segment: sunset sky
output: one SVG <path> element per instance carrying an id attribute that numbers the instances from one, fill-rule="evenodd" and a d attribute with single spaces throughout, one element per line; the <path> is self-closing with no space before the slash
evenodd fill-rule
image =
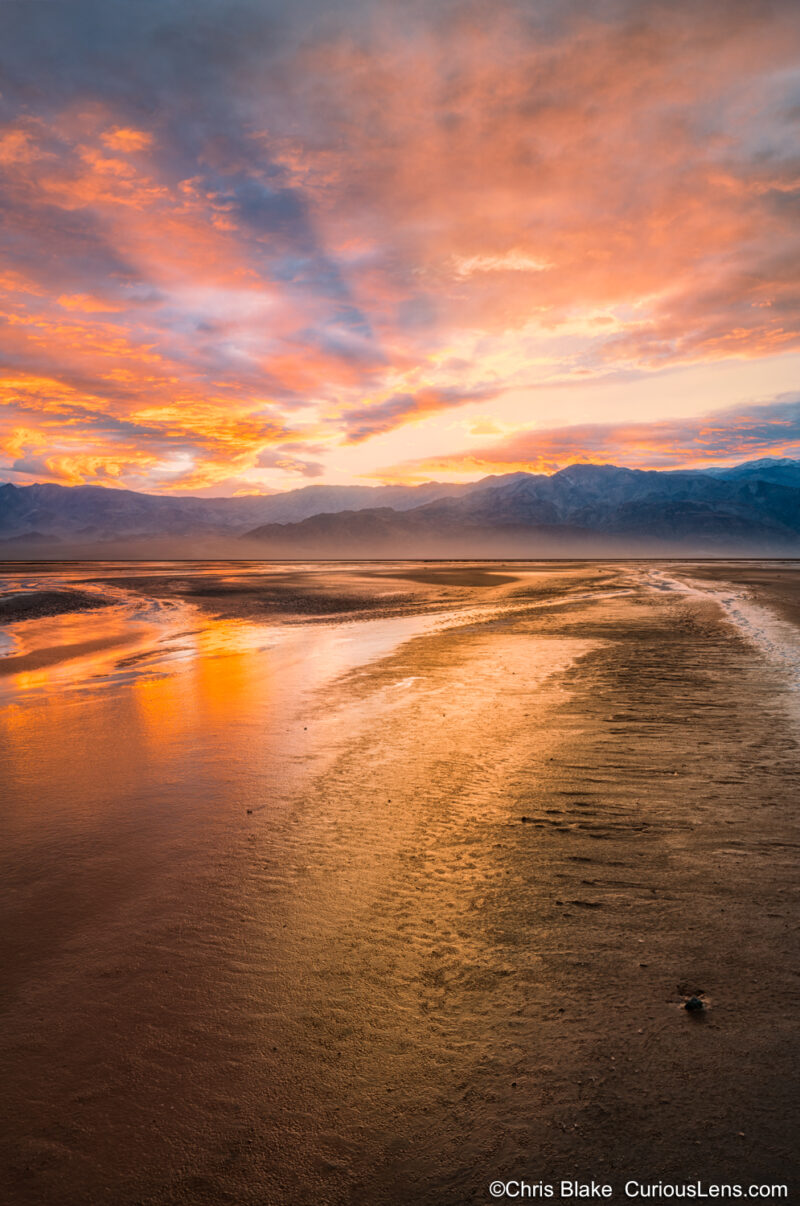
<path id="1" fill-rule="evenodd" d="M 800 8 L 796 0 L 425 0 L 8 0 L 0 5 L 0 314 L 0 480 L 116 485 L 146 491 L 221 495 L 269 491 L 314 483 L 463 480 L 520 469 L 548 472 L 578 459 L 659 468 L 800 454 Z"/>

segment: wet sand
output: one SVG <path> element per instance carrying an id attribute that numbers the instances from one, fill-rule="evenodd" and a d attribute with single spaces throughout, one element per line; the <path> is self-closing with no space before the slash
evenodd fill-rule
<path id="1" fill-rule="evenodd" d="M 115 636 L 100 637 L 72 643 L 64 643 L 48 647 L 38 648 L 32 652 L 0 658 L 0 677 L 11 677 L 70 661 L 84 658 L 102 651 L 115 650 L 136 640 L 136 632 L 128 633 L 122 632 Z"/>
<path id="2" fill-rule="evenodd" d="M 11 593 L 0 597 L 0 623 L 6 624 L 14 622 L 98 609 L 110 605 L 110 601 L 98 595 L 76 590 L 58 590 L 38 589 Z"/>
<path id="3" fill-rule="evenodd" d="M 357 567 L 329 572 L 312 590 L 345 598 L 390 589 L 369 618 L 322 619 L 259 632 L 247 598 L 241 614 L 170 611 L 182 629 L 126 670 L 102 662 L 90 691 L 86 661 L 54 693 L 45 680 L 8 680 L 0 724 L 7 753 L 0 852 L 4 1023 L 0 1042 L 2 1173 L 12 1205 L 451 1204 L 488 1201 L 491 1180 L 608 1179 L 621 1196 L 625 1179 L 788 1183 L 796 1196 L 798 789 L 800 785 L 800 632 L 789 623 L 800 583 L 798 566 L 762 563 L 725 578 L 721 565 L 568 564 L 531 567 Z M 722 584 L 729 595 L 744 587 L 767 613 L 785 598 L 780 627 L 759 645 L 713 594 Z M 682 1007 L 696 993 L 707 1007 L 693 1016 Z"/>

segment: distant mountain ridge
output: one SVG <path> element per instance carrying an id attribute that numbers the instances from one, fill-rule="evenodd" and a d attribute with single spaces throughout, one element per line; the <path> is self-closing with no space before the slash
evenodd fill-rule
<path id="1" fill-rule="evenodd" d="M 397 510 L 414 507 L 445 494 L 457 492 L 464 487 L 432 482 L 417 486 L 309 486 L 273 495 L 220 498 L 183 497 L 151 495 L 121 489 L 92 486 L 67 487 L 54 484 L 0 485 L 0 541 L 32 539 L 106 541 L 172 536 L 234 536 L 243 534 L 257 524 L 295 522 L 319 513 L 386 503 Z"/>
<path id="2" fill-rule="evenodd" d="M 459 553 L 470 541 L 484 549 L 494 539 L 524 547 L 524 542 L 591 550 L 601 537 L 607 547 L 632 548 L 653 544 L 683 547 L 693 544 L 712 549 L 740 545 L 757 552 L 760 545 L 787 552 L 800 551 L 800 461 L 764 459 L 726 469 L 674 471 L 637 470 L 608 465 L 574 464 L 550 476 L 519 473 L 498 482 L 483 482 L 461 497 L 444 497 L 402 512 L 381 508 L 314 516 L 298 523 L 264 525 L 247 534 L 249 539 L 278 548 L 310 549 L 322 544 L 349 550 L 376 543 L 398 555 L 402 549 L 443 543 Z"/>
<path id="3" fill-rule="evenodd" d="M 454 555 L 511 555 L 519 545 L 519 556 L 536 555 L 537 548 L 590 551 L 644 546 L 721 548 L 740 545 L 754 552 L 764 547 L 789 554 L 800 551 L 800 460 L 765 458 L 730 467 L 693 470 L 639 470 L 610 465 L 574 464 L 552 475 L 517 472 L 465 484 L 427 483 L 417 486 L 308 486 L 280 494 L 216 499 L 149 495 L 113 488 L 40 484 L 23 487 L 0 485 L 0 538 L 6 558 L 39 555 L 45 546 L 107 549 L 117 543 L 171 541 L 194 557 L 209 541 L 209 555 L 220 555 L 220 542 L 228 542 L 231 556 L 253 555 L 308 556 Z"/>

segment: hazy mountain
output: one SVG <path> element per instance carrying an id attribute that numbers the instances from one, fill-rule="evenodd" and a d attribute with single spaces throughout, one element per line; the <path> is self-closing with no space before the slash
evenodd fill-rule
<path id="1" fill-rule="evenodd" d="M 768 459 L 716 471 L 642 471 L 607 465 L 575 464 L 551 476 L 518 474 L 498 481 L 485 481 L 458 497 L 444 497 L 400 513 L 391 507 L 317 515 L 298 523 L 263 525 L 248 534 L 248 538 L 285 553 L 289 548 L 299 553 L 333 547 L 347 555 L 492 555 L 522 555 L 563 550 L 581 553 L 674 548 L 678 549 L 800 552 L 800 462 Z"/>
<path id="2" fill-rule="evenodd" d="M 785 485 L 800 485 L 800 461 L 787 458 L 765 458 L 751 461 L 729 468 L 710 468 L 703 470 L 705 474 L 732 479 L 738 479 L 747 477 L 759 479 Z"/>
<path id="3" fill-rule="evenodd" d="M 247 556 L 484 556 L 568 552 L 580 554 L 693 548 L 697 549 L 800 552 L 800 461 L 768 458 L 731 467 L 686 471 L 642 471 L 607 465 L 575 464 L 551 476 L 519 472 L 458 486 L 432 482 L 415 487 L 309 486 L 279 494 L 216 499 L 149 495 L 110 488 L 0 485 L 0 538 L 6 558 L 53 554 L 92 555 Z"/>
<path id="4" fill-rule="evenodd" d="M 229 498 L 204 498 L 149 495 L 120 489 L 89 486 L 67 487 L 47 483 L 21 487 L 11 484 L 0 485 L 0 541 L 13 544 L 76 542 L 86 543 L 147 540 L 180 537 L 192 538 L 238 536 L 260 524 L 298 521 L 317 513 L 389 505 L 396 511 L 418 506 L 438 497 L 472 488 L 432 482 L 417 486 L 310 486 L 272 495 Z M 18 546 L 13 555 L 21 555 Z"/>

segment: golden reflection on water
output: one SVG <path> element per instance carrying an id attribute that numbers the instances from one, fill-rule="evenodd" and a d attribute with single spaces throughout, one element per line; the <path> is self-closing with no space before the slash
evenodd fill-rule
<path id="1" fill-rule="evenodd" d="M 273 744 L 272 719 L 276 713 L 273 682 L 268 655 L 254 656 L 250 653 L 204 654 L 199 648 L 190 662 L 173 673 L 143 674 L 130 684 L 130 694 L 141 728 L 141 740 L 151 761 L 165 772 L 175 774 L 178 767 L 183 778 L 191 769 L 204 766 L 209 774 L 227 764 L 228 772 L 235 773 L 239 759 L 248 758 L 247 746 L 254 734 L 258 734 L 263 752 Z M 291 683 L 283 684 L 291 694 Z"/>
<path id="2" fill-rule="evenodd" d="M 309 719 L 321 688 L 391 653 L 403 642 L 443 626 L 488 617 L 486 608 L 347 621 L 278 623 L 212 617 L 192 603 L 127 595 L 120 589 L 113 607 L 7 625 L 13 643 L 8 670 L 18 656 L 31 660 L 16 672 L 0 677 L 0 740 L 5 746 L 0 787 L 12 801 L 3 824 L 33 845 L 55 835 L 104 830 L 110 844 L 115 826 L 125 823 L 152 846 L 176 840 L 181 813 L 185 816 L 184 839 L 188 845 L 197 818 L 213 829 L 229 811 L 272 807 L 278 797 L 286 797 L 311 755 L 316 758 L 335 735 L 337 715 L 329 708 Z M 392 690 L 417 680 L 387 681 Z"/>
<path id="3" fill-rule="evenodd" d="M 300 624 L 283 626 L 207 617 L 188 604 L 142 613 L 141 607 L 122 607 L 12 625 L 16 655 L 46 655 L 45 664 L 0 678 L 0 735 L 4 750 L 2 776 L 10 804 L 4 823 L 11 830 L 30 827 L 31 810 L 41 811 L 40 837 L 76 821 L 96 828 L 126 818 L 143 834 L 158 816 L 202 809 L 219 818 L 228 808 L 261 807 L 291 786 L 298 758 L 307 752 L 310 738 L 306 731 L 308 700 L 320 686 L 395 647 L 399 641 L 431 627 L 431 617 L 416 616 L 346 624 Z M 59 648 L 63 661 L 48 660 Z"/>

